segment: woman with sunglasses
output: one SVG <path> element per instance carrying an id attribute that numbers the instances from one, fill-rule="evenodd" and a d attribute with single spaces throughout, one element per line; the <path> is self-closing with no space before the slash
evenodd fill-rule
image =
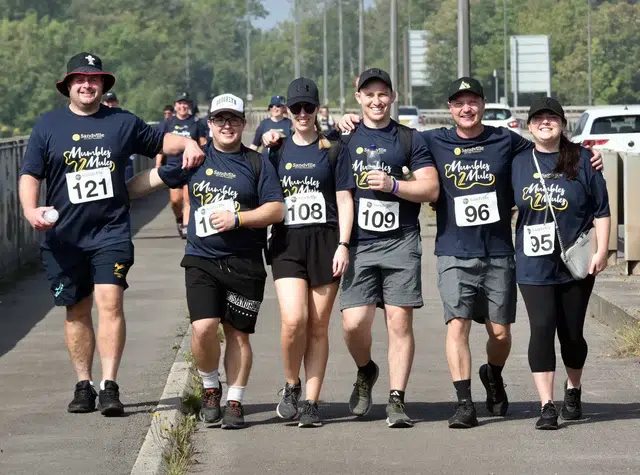
<path id="1" fill-rule="evenodd" d="M 328 359 L 328 326 L 340 279 L 349 264 L 348 250 L 353 220 L 353 201 L 352 192 L 355 186 L 349 153 L 340 141 L 330 142 L 321 134 L 317 119 L 319 96 L 316 84 L 308 78 L 298 78 L 289 85 L 286 101 L 292 117 L 293 134 L 286 140 L 272 130 L 263 136 L 263 145 L 271 147 L 269 157 L 278 172 L 285 198 L 285 217 L 283 222 L 273 226 L 271 247 L 272 271 L 281 312 L 281 344 L 285 370 L 286 383 L 282 391 L 282 398 L 276 409 L 278 417 L 291 421 L 300 415 L 298 427 L 315 427 L 323 425 L 317 405 Z M 299 375 L 303 359 L 306 373 L 306 399 L 299 411 L 298 403 L 302 390 Z"/>
<path id="2" fill-rule="evenodd" d="M 591 152 L 569 141 L 564 135 L 566 120 L 563 107 L 553 98 L 544 98 L 532 104 L 528 116 L 528 127 L 534 139 L 535 147 L 522 152 L 515 157 L 512 168 L 512 184 L 519 213 L 516 228 L 516 278 L 527 309 L 531 329 L 528 353 L 529 363 L 541 401 L 541 414 L 535 429 L 552 430 L 558 428 L 558 412 L 554 404 L 553 386 L 556 366 L 555 335 L 557 331 L 567 378 L 564 384 L 564 401 L 560 413 L 564 420 L 574 420 L 582 417 L 581 396 L 581 377 L 588 350 L 583 331 L 587 307 L 597 274 L 606 268 L 610 226 L 610 214 L 606 184 L 601 172 L 594 170 L 590 164 Z M 575 278 L 564 263 L 560 253 L 572 246 L 583 233 L 591 233 L 596 254 L 588 261 L 584 260 L 588 274 L 584 279 Z"/>

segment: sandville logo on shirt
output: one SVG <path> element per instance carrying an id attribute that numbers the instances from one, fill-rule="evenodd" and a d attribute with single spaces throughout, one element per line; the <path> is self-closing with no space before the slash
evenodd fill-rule
<path id="1" fill-rule="evenodd" d="M 491 186 L 495 184 L 496 179 L 494 174 L 490 172 L 490 165 L 481 160 L 477 160 L 470 162 L 455 160 L 450 164 L 445 165 L 445 176 L 453 180 L 456 188 L 466 190 L 476 185 L 483 186 Z"/>
<path id="2" fill-rule="evenodd" d="M 78 142 L 76 141 L 85 140 L 100 140 L 104 139 L 105 135 L 105 134 L 101 133 L 83 134 L 78 134 L 76 133 L 72 135 L 72 140 Z"/>
<path id="3" fill-rule="evenodd" d="M 191 134 L 188 129 L 190 127 L 187 125 L 182 126 L 176 125 L 174 125 L 174 130 L 171 132 L 174 134 L 187 137 L 191 137 Z"/>
<path id="4" fill-rule="evenodd" d="M 533 183 L 523 188 L 522 193 L 522 199 L 525 201 L 529 201 L 531 209 L 537 211 L 544 211 L 547 207 L 547 203 L 543 186 L 539 183 Z M 568 205 L 568 201 L 564 197 L 565 193 L 565 189 L 556 184 L 547 185 L 547 190 L 549 194 L 552 205 L 555 210 L 561 211 L 567 209 Z"/>
<path id="5" fill-rule="evenodd" d="M 472 154 L 476 154 L 481 153 L 485 150 L 483 146 L 475 146 L 477 147 L 463 148 L 458 147 L 454 148 L 454 155 L 459 156 L 463 154 L 467 155 Z"/>
<path id="6" fill-rule="evenodd" d="M 286 170 L 297 169 L 307 170 L 316 168 L 316 164 L 314 163 L 305 163 L 301 164 L 288 162 L 287 164 L 286 162 L 285 168 Z"/>
<path id="7" fill-rule="evenodd" d="M 86 169 L 103 168 L 108 168 L 112 173 L 115 169 L 115 162 L 110 159 L 111 155 L 111 151 L 102 147 L 96 147 L 92 150 L 85 150 L 80 147 L 74 147 L 69 151 L 63 152 L 63 156 L 67 165 L 74 167 L 74 172 L 82 171 Z"/>
<path id="8" fill-rule="evenodd" d="M 192 192 L 195 197 L 200 199 L 201 206 L 214 202 L 230 199 L 234 201 L 236 209 L 239 209 L 239 203 L 237 202 L 238 192 L 232 189 L 230 186 L 226 185 L 220 188 L 212 185 L 208 182 L 204 180 L 193 184 Z"/>
<path id="9" fill-rule="evenodd" d="M 317 192 L 319 188 L 320 184 L 319 180 L 314 179 L 306 176 L 302 179 L 293 180 L 291 176 L 284 175 L 281 180 L 281 185 L 284 191 L 284 196 L 290 196 L 294 194 L 300 193 Z"/>
<path id="10" fill-rule="evenodd" d="M 209 168 L 205 172 L 207 176 L 211 176 L 214 175 L 214 176 L 226 179 L 231 179 L 229 180 L 235 179 L 237 175 L 235 173 L 229 172 L 224 172 L 217 170 Z"/>

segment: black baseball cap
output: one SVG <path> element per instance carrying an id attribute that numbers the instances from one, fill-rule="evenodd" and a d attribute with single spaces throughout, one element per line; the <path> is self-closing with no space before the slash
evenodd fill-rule
<path id="1" fill-rule="evenodd" d="M 318 106 L 320 104 L 319 97 L 319 92 L 317 86 L 313 80 L 302 77 L 296 79 L 290 83 L 287 93 L 287 106 L 291 106 L 298 103 L 305 102 Z"/>
<path id="2" fill-rule="evenodd" d="M 371 68 L 360 74 L 358 81 L 357 88 L 358 92 L 365 84 L 367 82 L 371 80 L 378 80 L 384 82 L 393 92 L 393 87 L 391 79 L 388 73 L 382 69 L 376 68 Z"/>
<path id="3" fill-rule="evenodd" d="M 478 96 L 483 99 L 485 98 L 482 86 L 479 81 L 471 77 L 461 77 L 450 83 L 448 91 L 448 100 L 451 101 L 457 94 L 465 92 L 470 92 Z"/>
<path id="4" fill-rule="evenodd" d="M 178 102 L 182 101 L 191 102 L 191 100 L 189 94 L 186 92 L 180 92 L 176 97 L 176 98 L 174 102 Z"/>
<path id="5" fill-rule="evenodd" d="M 565 113 L 560 103 L 556 100 L 550 97 L 545 97 L 537 100 L 533 102 L 529 109 L 527 123 L 530 122 L 533 117 L 541 112 L 546 111 L 550 112 L 562 118 L 564 122 L 566 122 Z"/>
<path id="6" fill-rule="evenodd" d="M 113 92 L 109 92 L 105 94 L 104 94 L 102 98 L 102 100 L 103 102 L 108 101 L 118 101 L 118 99 L 115 93 Z"/>

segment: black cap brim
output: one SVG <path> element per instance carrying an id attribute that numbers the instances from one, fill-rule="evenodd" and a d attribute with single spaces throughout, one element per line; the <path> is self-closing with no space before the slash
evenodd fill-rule
<path id="1" fill-rule="evenodd" d="M 109 91 L 114 86 L 116 79 L 112 74 L 89 66 L 78 68 L 71 72 L 66 74 L 64 78 L 56 83 L 57 90 L 64 96 L 69 97 L 68 80 L 74 75 L 87 75 L 91 76 L 98 75 L 104 76 L 103 95 Z"/>

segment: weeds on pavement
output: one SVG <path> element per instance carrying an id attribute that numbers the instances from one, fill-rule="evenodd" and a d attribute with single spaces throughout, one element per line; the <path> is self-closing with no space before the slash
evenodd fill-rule
<path id="1" fill-rule="evenodd" d="M 615 348 L 614 346 L 613 356 L 622 358 L 629 357 L 640 356 L 640 321 L 632 324 L 627 324 L 623 326 L 616 331 Z"/>

